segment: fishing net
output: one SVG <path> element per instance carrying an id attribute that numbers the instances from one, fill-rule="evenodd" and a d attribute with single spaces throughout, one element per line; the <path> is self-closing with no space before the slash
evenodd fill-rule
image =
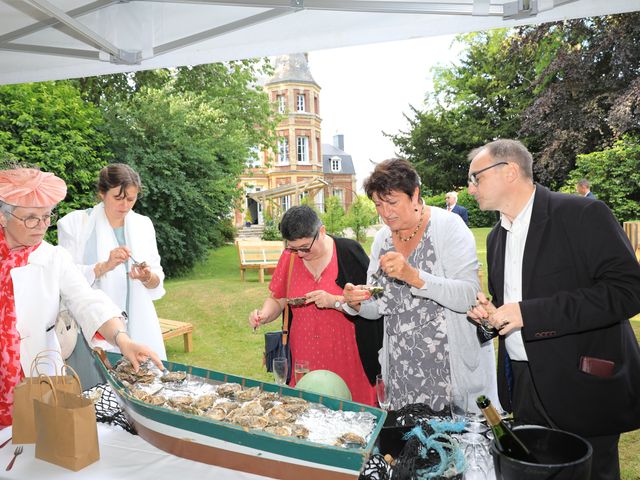
<path id="1" fill-rule="evenodd" d="M 361 473 L 359 480 L 412 480 L 433 479 L 442 480 L 461 479 L 465 466 L 463 453 L 455 439 L 449 435 L 464 431 L 464 422 L 453 422 L 447 419 L 449 412 L 443 411 L 435 411 L 425 404 L 419 403 L 407 405 L 396 411 L 390 412 L 385 427 L 410 427 L 409 431 L 403 436 L 404 446 L 394 460 L 377 454 L 372 456 Z M 392 461 L 391 466 L 386 460 Z"/>
<path id="2" fill-rule="evenodd" d="M 84 392 L 84 396 L 93 400 L 95 408 L 97 422 L 119 426 L 128 432 L 133 434 L 137 434 L 133 426 L 129 423 L 124 414 L 111 387 L 107 384 L 100 384 Z"/>
<path id="3" fill-rule="evenodd" d="M 361 472 L 358 480 L 390 480 L 391 476 L 391 466 L 387 463 L 382 455 L 378 454 L 373 454 Z"/>

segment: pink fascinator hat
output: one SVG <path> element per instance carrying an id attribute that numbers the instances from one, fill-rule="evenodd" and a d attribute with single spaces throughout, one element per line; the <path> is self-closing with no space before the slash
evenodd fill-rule
<path id="1" fill-rule="evenodd" d="M 30 168 L 20 168 L 9 170 L 0 170 L 0 200 L 10 205 L 21 207 L 51 207 L 63 200 L 66 195 L 67 188 L 65 182 L 60 178 L 51 173 L 45 172 Z"/>

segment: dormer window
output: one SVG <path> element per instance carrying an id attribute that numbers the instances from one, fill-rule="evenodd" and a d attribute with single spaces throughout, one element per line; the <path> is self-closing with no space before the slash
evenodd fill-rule
<path id="1" fill-rule="evenodd" d="M 337 156 L 331 158 L 331 171 L 335 173 L 340 172 L 341 170 L 341 158 Z"/>
<path id="2" fill-rule="evenodd" d="M 305 103 L 306 98 L 305 94 L 297 94 L 296 99 L 297 112 L 306 112 Z"/>

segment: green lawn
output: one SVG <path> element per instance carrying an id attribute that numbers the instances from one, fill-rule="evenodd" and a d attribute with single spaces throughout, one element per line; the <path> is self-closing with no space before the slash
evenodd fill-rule
<path id="1" fill-rule="evenodd" d="M 247 271 L 245 283 L 240 281 L 237 252 L 235 246 L 229 245 L 211 252 L 207 262 L 199 266 L 187 277 L 177 280 L 170 280 L 165 283 L 167 295 L 155 304 L 160 317 L 189 322 L 195 325 L 193 336 L 193 352 L 186 354 L 183 349 L 182 338 L 173 338 L 167 342 L 167 352 L 169 359 L 177 362 L 244 376 L 261 380 L 272 380 L 271 376 L 266 374 L 262 365 L 263 333 L 266 329 L 273 330 L 280 328 L 277 321 L 267 327 L 263 327 L 255 333 L 249 328 L 247 319 L 250 311 L 261 306 L 263 300 L 268 294 L 268 281 L 260 285 L 257 271 Z M 622 480 L 640 480 L 640 460 L 637 455 L 640 436 L 640 430 L 622 436 L 621 445 Z M 472 229 L 476 240 L 479 260 L 482 265 L 483 288 L 486 292 L 486 254 L 485 239 L 489 228 Z M 640 339 L 640 314 L 632 323 L 636 336 Z M 371 240 L 365 244 L 365 249 L 370 249 Z"/>

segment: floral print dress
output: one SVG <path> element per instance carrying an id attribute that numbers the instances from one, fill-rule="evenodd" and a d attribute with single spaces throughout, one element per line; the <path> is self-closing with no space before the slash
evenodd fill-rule
<path id="1" fill-rule="evenodd" d="M 425 403 L 435 410 L 441 410 L 447 406 L 450 393 L 451 380 L 448 342 L 444 308 L 431 299 L 414 296 L 411 292 L 411 286 L 402 281 L 382 275 L 379 283 L 386 288 L 382 296 L 378 301 L 378 310 L 384 317 L 389 352 L 387 382 L 390 388 L 391 408 L 396 409 L 411 403 Z M 408 263 L 419 270 L 431 272 L 436 259 L 428 225 L 419 244 L 408 259 Z M 382 245 L 380 256 L 394 249 L 391 237 L 387 237 Z"/>

